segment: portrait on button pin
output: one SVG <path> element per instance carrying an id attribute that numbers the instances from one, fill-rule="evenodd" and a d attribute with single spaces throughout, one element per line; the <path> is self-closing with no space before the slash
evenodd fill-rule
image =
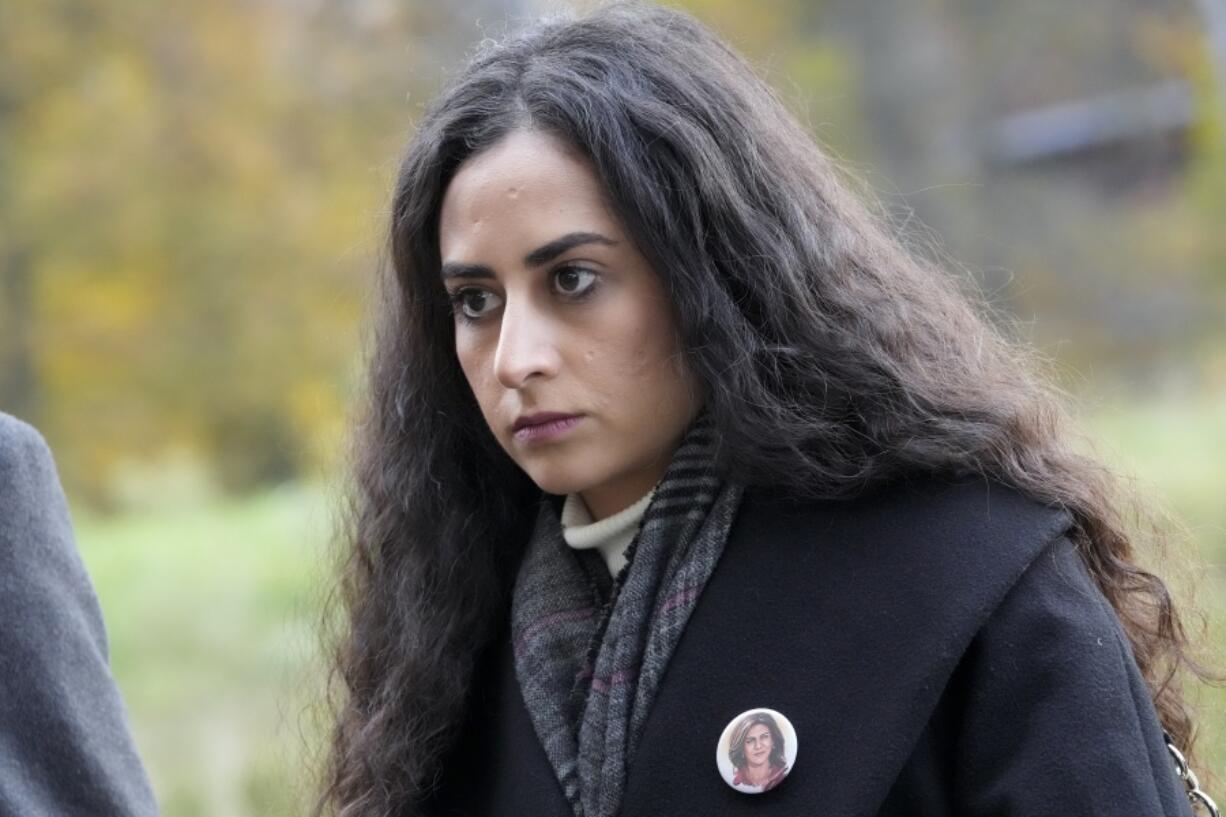
<path id="1" fill-rule="evenodd" d="M 734 788 L 747 793 L 759 793 L 771 790 L 787 776 L 796 760 L 797 738 L 791 723 L 779 713 L 769 709 L 755 709 L 744 713 L 729 723 L 721 739 L 722 752 L 716 758 L 723 778 Z"/>

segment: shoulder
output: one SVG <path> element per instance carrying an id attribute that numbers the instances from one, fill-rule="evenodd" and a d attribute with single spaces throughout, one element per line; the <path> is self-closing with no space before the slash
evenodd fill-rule
<path id="1" fill-rule="evenodd" d="M 36 630 L 41 620 L 37 611 L 56 609 L 68 603 L 83 604 L 90 613 L 90 626 L 94 627 L 94 601 L 88 579 L 76 547 L 68 506 L 59 479 L 52 454 L 44 438 L 34 427 L 9 415 L 0 413 L 0 611 L 11 634 L 17 624 Z"/>
<path id="2" fill-rule="evenodd" d="M 1069 709 L 1058 719 L 1069 724 L 1076 723 L 1075 713 L 1100 712 L 1102 722 L 1111 722 L 1111 713 L 1130 711 L 1136 706 L 1152 710 L 1150 694 L 1136 664 L 1131 645 L 1114 609 L 1091 576 L 1072 541 L 1062 535 L 1035 558 L 981 628 L 966 653 L 964 662 L 975 669 L 977 680 L 968 702 L 986 699 L 997 684 L 1009 690 L 1011 705 Z M 1057 695 L 1062 684 L 1069 686 L 1069 694 Z M 1083 693 L 1080 697 L 1070 693 L 1076 688 Z"/>
<path id="3" fill-rule="evenodd" d="M 16 546 L 37 531 L 56 539 L 72 536 L 68 526 L 68 512 L 51 451 L 42 435 L 33 426 L 0 411 L 0 560 L 11 557 L 19 550 Z"/>
<path id="4" fill-rule="evenodd" d="M 1072 515 L 993 481 L 932 479 L 902 481 L 846 500 L 801 501 L 758 490 L 747 491 L 718 566 L 703 596 L 705 606 L 744 644 L 772 637 L 758 626 L 752 603 L 761 594 L 769 594 L 773 622 L 807 622 L 806 638 L 824 644 L 828 653 L 843 651 L 850 672 L 862 667 L 862 645 L 873 642 L 878 652 L 915 668 L 930 666 L 928 680 L 944 675 L 1038 556 L 1069 530 Z"/>
<path id="5" fill-rule="evenodd" d="M 52 460 L 51 452 L 43 436 L 31 425 L 11 415 L 0 411 L 0 490 L 9 491 L 18 480 L 27 481 L 41 477 Z"/>
<path id="6" fill-rule="evenodd" d="M 1186 800 L 1164 745 L 1161 723 L 1118 616 L 1091 576 L 1071 540 L 1060 536 L 1038 555 L 985 622 L 965 652 L 950 692 L 957 697 L 958 749 L 967 760 L 962 769 L 963 799 L 975 813 L 1103 813 L 1104 804 L 1130 802 L 1134 814 L 1187 814 Z"/>
<path id="7" fill-rule="evenodd" d="M 40 434 L 34 427 L 14 416 L 0 410 L 0 444 L 4 443 L 9 437 L 32 437 L 41 438 Z"/>
<path id="8" fill-rule="evenodd" d="M 43 436 L 32 426 L 10 415 L 0 413 L 0 563 L 12 567 L 13 560 L 26 561 L 47 557 L 51 551 L 75 550 L 66 500 L 62 490 L 52 454 Z"/>
<path id="9" fill-rule="evenodd" d="M 42 435 L 33 426 L 0 411 L 0 559 L 4 559 L 4 551 L 12 549 L 13 542 L 8 540 L 26 538 L 31 529 L 53 529 L 58 537 L 63 535 L 69 514 L 51 451 Z"/>
<path id="10" fill-rule="evenodd" d="M 0 412 L 0 619 L 3 623 L 0 645 L 12 655 L 19 644 L 32 651 L 65 633 L 66 622 L 88 634 L 104 654 L 106 648 L 100 613 L 93 590 L 75 541 L 69 510 L 50 449 L 42 435 L 31 425 Z M 39 662 L 31 660 L 30 666 L 37 666 Z"/>
<path id="11" fill-rule="evenodd" d="M 988 477 L 953 477 L 937 475 L 916 475 L 908 478 L 902 478 L 843 497 L 832 499 L 807 499 L 767 489 L 751 488 L 746 492 L 746 505 L 797 518 L 820 517 L 832 520 L 854 520 L 867 531 L 886 533 L 897 530 L 900 525 L 918 525 L 934 534 L 957 535 L 1004 531 L 1011 528 L 1046 527 L 1058 524 L 1068 515 L 1064 509 L 1032 497 L 1009 485 Z"/>
<path id="12" fill-rule="evenodd" d="M 929 667 L 928 679 L 944 676 L 1034 561 L 1069 530 L 1071 515 L 997 483 L 978 480 L 942 480 L 933 478 L 896 483 L 848 500 L 800 501 L 748 490 L 729 536 L 723 557 L 704 596 L 720 611 L 721 620 L 754 615 L 750 609 L 738 614 L 736 598 L 748 589 L 769 593 L 775 622 L 823 622 L 804 631 L 831 649 L 845 651 L 849 672 L 861 666 L 863 643 L 874 643 L 879 652 L 914 667 Z"/>
<path id="13" fill-rule="evenodd" d="M 734 534 L 798 557 L 811 552 L 826 554 L 820 561 L 871 565 L 912 584 L 921 579 L 942 584 L 959 581 L 980 583 L 992 577 L 1002 591 L 1013 584 L 1035 557 L 1070 528 L 1071 516 L 1066 509 L 1036 499 L 1002 483 L 982 478 L 953 479 L 935 476 L 923 476 L 894 482 L 852 497 L 835 500 L 802 500 L 759 489 L 747 490 Z"/>

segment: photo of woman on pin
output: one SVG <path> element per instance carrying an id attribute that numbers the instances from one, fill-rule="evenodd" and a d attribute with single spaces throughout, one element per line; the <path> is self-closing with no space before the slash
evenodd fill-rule
<path id="1" fill-rule="evenodd" d="M 735 723 L 727 740 L 727 756 L 732 768 L 732 787 L 749 792 L 767 792 L 780 783 L 790 771 L 791 761 L 795 756 L 795 736 L 793 732 L 790 741 L 771 711 L 759 709 L 748 712 Z"/>

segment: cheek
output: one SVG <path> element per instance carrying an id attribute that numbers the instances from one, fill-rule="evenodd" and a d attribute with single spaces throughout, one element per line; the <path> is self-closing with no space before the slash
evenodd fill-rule
<path id="1" fill-rule="evenodd" d="M 680 394 L 689 389 L 688 379 L 680 365 L 677 344 L 670 330 L 662 331 L 659 324 L 646 320 L 617 322 L 614 330 L 584 346 L 581 363 L 587 381 L 594 389 L 596 401 L 605 407 L 616 402 L 624 412 L 637 404 L 639 412 L 655 413 L 663 406 L 675 405 Z"/>
<path id="2" fill-rule="evenodd" d="M 455 351 L 461 370 L 469 384 L 476 390 L 474 378 L 480 370 L 477 353 L 473 343 L 465 339 L 458 329 L 455 344 Z"/>
<path id="3" fill-rule="evenodd" d="M 456 356 L 462 371 L 484 414 L 495 394 L 491 386 L 492 378 L 492 370 L 484 344 L 480 343 L 477 339 L 457 328 L 456 343 Z"/>
<path id="4" fill-rule="evenodd" d="M 644 384 L 643 397 L 653 404 L 661 404 L 670 413 L 684 409 L 694 391 L 693 379 L 687 370 L 673 326 L 671 316 L 663 315 L 653 326 L 645 327 L 636 340 L 634 354 L 625 362 L 629 376 Z"/>
<path id="5" fill-rule="evenodd" d="M 652 297 L 636 304 L 618 322 L 618 348 L 624 351 L 619 355 L 618 368 L 625 376 L 637 378 L 671 378 L 675 376 L 678 347 L 672 315 L 666 305 Z"/>

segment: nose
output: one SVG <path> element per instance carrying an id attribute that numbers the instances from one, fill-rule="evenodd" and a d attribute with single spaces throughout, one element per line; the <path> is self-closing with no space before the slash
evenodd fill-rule
<path id="1" fill-rule="evenodd" d="M 534 309 L 530 303 L 522 299 L 514 305 L 508 297 L 508 302 L 504 304 L 494 362 L 496 377 L 503 386 L 509 389 L 523 389 L 533 378 L 547 379 L 556 375 L 560 366 L 560 357 L 555 328 L 545 315 Z"/>

